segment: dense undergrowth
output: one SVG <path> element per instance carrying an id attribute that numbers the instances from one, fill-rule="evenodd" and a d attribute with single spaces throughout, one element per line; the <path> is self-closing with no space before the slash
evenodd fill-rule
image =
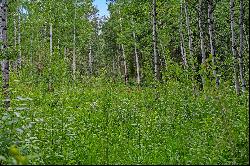
<path id="1" fill-rule="evenodd" d="M 113 83 L 100 78 L 85 78 L 83 82 L 74 83 L 61 83 L 54 87 L 54 92 L 48 92 L 46 81 L 42 80 L 35 83 L 16 76 L 12 76 L 11 88 L 12 108 L 10 112 L 1 109 L 0 134 L 0 164 L 240 164 L 249 164 L 249 133 L 248 94 L 236 96 L 233 87 L 222 85 L 219 90 L 207 89 L 207 93 L 193 94 L 192 86 L 176 81 L 168 81 L 155 87 L 151 86 L 126 86 L 120 83 Z"/>

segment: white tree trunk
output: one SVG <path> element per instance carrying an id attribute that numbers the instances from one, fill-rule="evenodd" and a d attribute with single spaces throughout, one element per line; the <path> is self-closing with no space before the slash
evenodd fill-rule
<path id="1" fill-rule="evenodd" d="M 53 27 L 51 22 L 50 27 L 50 58 L 49 59 L 51 64 L 51 60 L 53 53 Z"/>
<path id="2" fill-rule="evenodd" d="M 181 0 L 180 8 L 181 12 L 180 13 L 180 19 L 179 26 L 180 40 L 181 53 L 183 62 L 184 68 L 187 68 L 188 66 L 186 55 L 186 53 L 184 43 L 184 38 L 182 30 L 182 13 L 183 15 L 182 9 L 183 11 L 182 6 L 182 2 Z"/>
<path id="3" fill-rule="evenodd" d="M 128 82 L 128 76 L 127 63 L 126 58 L 125 49 L 123 44 L 121 44 L 122 54 L 123 59 L 124 71 L 124 79 L 126 85 Z M 120 19 L 120 29 L 122 32 L 122 23 L 121 25 L 122 20 L 121 15 L 119 21 Z M 118 12 L 119 12 L 119 16 L 120 14 L 120 8 Z"/>
<path id="4" fill-rule="evenodd" d="M 73 37 L 73 57 L 72 64 L 73 78 L 75 81 L 76 77 L 76 24 L 75 26 L 76 22 L 76 5 L 75 8 L 74 21 L 74 25 L 73 30 L 74 28 Z"/>
<path id="5" fill-rule="evenodd" d="M 90 44 L 89 51 L 89 74 L 92 75 L 93 73 L 93 61 L 92 52 L 92 48 Z"/>
<path id="6" fill-rule="evenodd" d="M 202 60 L 202 64 L 204 64 L 206 59 L 205 51 L 204 40 L 203 24 L 202 19 L 202 14 L 203 16 L 202 11 L 202 6 L 203 0 L 199 0 L 199 21 L 200 37 L 200 44 L 201 50 Z M 202 82 L 204 88 L 205 82 L 204 76 L 200 76 L 202 77 Z"/>
<path id="7" fill-rule="evenodd" d="M 51 91 L 52 90 L 51 75 L 52 74 L 51 71 L 51 65 L 53 54 L 53 28 L 52 30 L 53 27 L 51 22 L 50 25 L 50 50 L 49 65 L 49 75 L 48 86 L 48 90 Z"/>
<path id="8" fill-rule="evenodd" d="M 1 63 L 2 75 L 2 83 L 4 102 L 4 106 L 6 110 L 9 110 L 10 106 L 10 102 L 9 85 L 9 61 L 7 53 L 6 54 L 7 48 L 7 0 L 2 0 L 0 3 L 0 39 L 2 44 L 1 47 L 1 51 L 3 52 L 4 58 Z"/>
<path id="9" fill-rule="evenodd" d="M 208 25 L 209 25 L 208 27 L 209 31 L 210 43 L 210 47 L 212 58 L 212 62 L 215 68 L 218 67 L 216 65 L 215 50 L 214 33 L 213 12 L 213 0 L 208 0 Z M 219 79 L 217 75 L 217 70 L 215 69 L 213 70 L 213 74 L 216 80 L 216 87 L 219 88 Z"/>
<path id="10" fill-rule="evenodd" d="M 192 37 L 192 32 L 190 26 L 190 22 L 188 13 L 188 9 L 187 2 L 184 3 L 185 5 L 184 9 L 185 7 L 186 20 L 186 24 L 188 33 L 189 41 L 189 53 L 190 51 L 189 55 L 191 58 L 192 60 L 193 58 L 193 52 Z"/>
<path id="11" fill-rule="evenodd" d="M 135 26 L 134 24 L 134 20 L 132 18 L 131 22 L 132 21 L 133 28 L 133 32 L 132 32 L 134 40 L 134 52 L 135 56 L 136 70 L 136 77 L 137 83 L 139 86 L 141 81 L 140 76 L 140 66 L 139 59 L 136 42 L 136 35 L 134 30 Z"/>
<path id="12" fill-rule="evenodd" d="M 156 0 L 153 0 L 153 5 L 152 3 L 153 11 L 153 22 L 152 20 L 153 26 L 153 49 L 154 65 L 154 74 L 155 80 L 159 80 L 161 79 L 160 76 L 159 58 L 157 48 L 157 26 L 156 13 L 157 15 L 156 10 Z"/>
<path id="13" fill-rule="evenodd" d="M 243 17 L 244 19 L 243 10 L 244 10 L 243 7 L 243 0 L 240 0 L 240 17 L 239 21 L 240 29 L 240 44 L 239 59 L 240 75 L 242 87 L 243 94 L 245 91 L 246 87 L 246 83 L 244 77 L 244 70 L 243 55 L 244 34 L 243 27 Z"/>
<path id="14" fill-rule="evenodd" d="M 21 18 L 20 14 L 21 16 L 19 9 L 18 12 L 18 54 L 17 65 L 20 70 L 22 63 L 21 46 Z"/>
<path id="15" fill-rule="evenodd" d="M 16 22 L 16 17 L 14 17 L 14 47 L 16 50 L 17 44 L 17 28 L 16 25 L 17 27 Z"/>
<path id="16" fill-rule="evenodd" d="M 134 30 L 133 33 L 133 37 L 135 42 L 134 45 L 135 49 L 134 47 L 135 56 L 136 64 L 137 78 L 137 83 L 139 86 L 141 81 L 140 76 L 140 67 L 138 54 L 137 50 L 136 41 L 136 36 Z"/>
<path id="17" fill-rule="evenodd" d="M 232 39 L 231 37 L 232 43 L 232 51 L 234 58 L 234 77 L 236 93 L 239 94 L 240 94 L 239 76 L 239 67 L 237 55 L 236 48 L 235 38 L 234 29 L 234 7 L 235 3 L 234 5 L 234 0 L 230 0 L 230 9 L 231 23 L 231 27 Z"/>
<path id="18" fill-rule="evenodd" d="M 126 58 L 125 49 L 123 44 L 121 44 L 123 58 L 124 72 L 124 80 L 126 85 L 128 82 L 128 76 L 127 65 Z"/>

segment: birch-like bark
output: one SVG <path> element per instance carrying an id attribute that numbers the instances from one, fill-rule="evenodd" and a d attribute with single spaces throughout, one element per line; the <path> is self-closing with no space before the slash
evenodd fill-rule
<path id="1" fill-rule="evenodd" d="M 156 0 L 153 0 L 153 5 L 152 3 L 153 9 L 153 37 L 152 35 L 153 39 L 153 49 L 154 65 L 154 74 L 155 80 L 160 80 L 161 78 L 160 73 L 159 58 L 157 48 L 157 27 L 156 12 Z"/>
<path id="2" fill-rule="evenodd" d="M 123 44 L 121 44 L 122 54 L 123 58 L 124 72 L 124 79 L 126 85 L 128 82 L 128 76 L 127 63 L 126 58 L 125 49 Z M 120 19 L 118 20 L 120 20 L 119 25 L 120 23 L 120 29 L 122 32 L 122 23 L 121 25 L 122 19 L 120 15 Z M 119 16 L 120 14 L 120 8 L 119 10 Z"/>
<path id="3" fill-rule="evenodd" d="M 17 26 L 16 19 L 16 15 L 15 13 L 13 20 L 14 25 L 13 23 L 14 29 L 14 49 L 16 53 L 17 50 Z M 17 63 L 15 60 L 13 63 L 13 68 L 15 71 L 17 67 Z"/>
<path id="4" fill-rule="evenodd" d="M 53 27 L 51 22 L 50 27 L 50 57 L 49 60 L 51 64 L 52 54 L 53 56 Z"/>
<path id="5" fill-rule="evenodd" d="M 135 48 L 134 49 L 136 64 L 137 78 L 137 83 L 139 86 L 141 81 L 140 76 L 140 67 L 138 54 L 137 50 L 136 41 L 136 36 L 134 30 L 133 32 L 133 37 L 135 42 L 134 45 Z"/>
<path id="6" fill-rule="evenodd" d="M 20 70 L 22 63 L 21 45 L 21 18 L 20 14 L 21 16 L 19 9 L 18 12 L 18 52 L 17 65 Z"/>
<path id="7" fill-rule="evenodd" d="M 4 58 L 1 63 L 2 75 L 2 86 L 4 101 L 4 106 L 6 110 L 9 110 L 10 106 L 10 102 L 9 85 L 9 59 L 7 53 L 6 54 L 7 48 L 7 0 L 2 0 L 0 3 L 0 36 L 1 34 L 0 39 L 2 44 L 1 47 L 1 51 L 3 52 L 4 56 Z"/>
<path id="8" fill-rule="evenodd" d="M 235 41 L 234 24 L 234 0 L 230 0 L 230 9 L 231 23 L 231 27 L 232 39 L 231 37 L 232 43 L 232 51 L 234 58 L 234 77 L 236 93 L 239 94 L 240 94 L 240 90 L 239 77 L 239 68 L 238 59 L 236 51 L 236 45 Z"/>
<path id="9" fill-rule="evenodd" d="M 185 8 L 184 6 L 185 10 L 186 20 L 187 32 L 188 30 L 189 45 L 189 54 L 192 60 L 193 58 L 193 52 L 192 37 L 192 32 L 190 26 L 190 22 L 189 18 L 188 9 L 187 2 L 184 3 Z M 192 68 L 193 66 L 194 64 L 192 64 Z M 193 63 L 193 59 L 192 62 Z"/>
<path id="10" fill-rule="evenodd" d="M 53 27 L 51 22 L 50 25 L 50 50 L 49 65 L 49 75 L 48 86 L 48 90 L 51 91 L 52 90 L 51 75 L 51 65 L 53 53 Z"/>
<path id="11" fill-rule="evenodd" d="M 133 31 L 134 45 L 134 50 L 136 65 L 136 75 L 137 73 L 136 81 L 137 79 L 137 83 L 139 86 L 141 81 L 140 76 L 140 67 L 138 54 L 136 42 L 136 36 L 135 31 Z M 132 20 L 133 28 L 133 30 L 135 26 L 134 25 L 134 20 Z"/>
<path id="12" fill-rule="evenodd" d="M 128 82 L 128 76 L 127 65 L 126 58 L 125 49 L 123 44 L 121 44 L 123 58 L 124 72 L 124 80 L 126 85 Z"/>
<path id="13" fill-rule="evenodd" d="M 243 11 L 244 10 L 243 7 L 243 0 L 240 0 L 240 17 L 239 21 L 240 29 L 240 44 L 239 59 L 240 76 L 242 86 L 242 90 L 244 94 L 246 87 L 246 85 L 244 77 L 244 70 L 243 55 L 244 34 L 243 27 L 243 20 L 244 16 Z"/>
<path id="14" fill-rule="evenodd" d="M 216 54 L 215 47 L 214 32 L 213 13 L 213 0 L 208 0 L 208 23 L 210 42 L 210 49 L 212 57 L 212 62 L 215 68 L 213 71 L 213 74 L 216 80 L 216 87 L 219 88 L 219 79 L 217 75 L 217 71 L 216 66 L 217 68 L 216 60 L 216 56 L 215 58 Z"/>
<path id="15" fill-rule="evenodd" d="M 92 65 L 93 61 L 92 52 L 92 48 L 90 44 L 89 51 L 89 74 L 92 75 L 93 73 L 93 63 Z"/>
<path id="16" fill-rule="evenodd" d="M 17 44 L 17 28 L 16 25 L 17 27 L 16 22 L 16 18 L 14 15 L 14 47 L 16 50 Z"/>
<path id="17" fill-rule="evenodd" d="M 202 8 L 203 0 L 199 0 L 199 21 L 200 37 L 200 44 L 201 50 L 202 60 L 202 64 L 204 64 L 206 59 L 205 51 L 204 40 L 203 24 L 202 19 L 203 14 L 202 13 Z M 202 82 L 204 88 L 205 85 L 205 81 L 204 76 L 200 76 L 202 77 Z"/>
<path id="18" fill-rule="evenodd" d="M 73 55 L 72 66 L 73 78 L 75 81 L 76 77 L 76 24 L 75 26 L 76 22 L 76 5 L 74 11 L 75 11 L 74 14 L 74 23 L 73 27 L 74 25 L 73 30 L 74 30 L 73 35 Z"/>
<path id="19" fill-rule="evenodd" d="M 181 0 L 180 7 L 180 11 L 181 9 L 180 16 L 179 27 L 180 41 L 181 53 L 183 62 L 184 68 L 187 68 L 188 66 L 186 55 L 186 53 L 184 43 L 184 38 L 182 30 L 182 15 L 183 13 L 182 2 Z"/>

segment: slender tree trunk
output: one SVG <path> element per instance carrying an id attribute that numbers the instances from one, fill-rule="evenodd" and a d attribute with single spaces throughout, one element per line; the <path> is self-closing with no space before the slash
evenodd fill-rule
<path id="1" fill-rule="evenodd" d="M 128 82 L 128 76 L 127 63 L 126 58 L 125 49 L 123 44 L 121 44 L 122 54 L 123 58 L 124 72 L 124 79 L 126 85 Z M 120 17 L 119 21 L 120 19 L 120 28 L 122 32 L 122 23 L 121 25 L 122 18 Z M 120 14 L 120 8 L 119 10 L 119 16 Z"/>
<path id="2" fill-rule="evenodd" d="M 51 61 L 53 53 L 53 27 L 51 22 L 50 27 L 50 58 L 49 61 L 51 65 Z"/>
<path id="3" fill-rule="evenodd" d="M 137 50 L 136 41 L 136 36 L 134 30 L 133 32 L 133 37 L 135 42 L 134 45 L 135 48 L 134 49 L 136 64 L 137 78 L 137 83 L 139 86 L 141 81 L 140 76 L 140 67 L 138 54 Z"/>
<path id="4" fill-rule="evenodd" d="M 181 12 L 180 13 L 180 19 L 179 26 L 180 40 L 180 44 L 182 57 L 184 68 L 187 68 L 188 66 L 186 55 L 186 53 L 184 43 L 184 38 L 182 30 L 182 15 L 183 13 L 182 2 L 181 0 L 180 8 Z"/>
<path id="5" fill-rule="evenodd" d="M 7 0 L 2 0 L 0 3 L 0 27 L 0 39 L 2 43 L 1 48 L 2 53 L 3 51 L 4 58 L 1 63 L 2 73 L 2 83 L 4 102 L 4 106 L 6 110 L 9 110 L 10 106 L 10 102 L 9 85 L 9 58 L 6 51 L 7 51 Z"/>
<path id="6" fill-rule="evenodd" d="M 74 11 L 75 9 L 74 20 L 74 25 L 73 30 L 74 28 L 73 37 L 73 57 L 72 64 L 73 78 L 75 81 L 76 77 L 76 25 L 75 27 L 76 21 L 76 5 L 75 7 Z"/>
<path id="7" fill-rule="evenodd" d="M 214 33 L 213 12 L 213 0 L 208 0 L 208 20 L 209 30 L 210 42 L 210 46 L 212 58 L 212 62 L 215 68 L 217 67 L 216 60 L 216 55 L 215 46 Z M 217 69 L 214 69 L 213 72 L 213 74 L 216 80 L 216 87 L 219 88 L 219 79 L 217 75 Z"/>
<path id="8" fill-rule="evenodd" d="M 17 36 L 16 38 L 17 34 L 17 29 L 16 25 L 17 27 L 16 22 L 16 18 L 14 16 L 14 46 L 16 50 L 17 44 Z"/>
<path id="9" fill-rule="evenodd" d="M 204 64 L 206 59 L 205 49 L 204 42 L 204 35 L 203 28 L 202 15 L 203 17 L 202 8 L 203 0 L 199 0 L 199 21 L 200 37 L 200 44 L 201 50 L 202 60 L 202 64 Z M 205 85 L 205 80 L 203 75 L 202 77 L 202 82 L 204 88 Z"/>
<path id="10" fill-rule="evenodd" d="M 244 16 L 243 11 L 244 10 L 243 7 L 243 0 L 240 0 L 240 17 L 239 21 L 240 27 L 240 44 L 239 59 L 240 75 L 242 87 L 243 94 L 245 92 L 246 86 L 245 80 L 244 77 L 244 70 L 243 55 L 244 34 L 243 27 L 243 20 Z"/>
<path id="11" fill-rule="evenodd" d="M 153 0 L 153 5 L 152 3 L 153 7 L 153 49 L 154 65 L 154 74 L 155 80 L 160 80 L 161 78 L 160 71 L 159 58 L 157 48 L 157 25 L 156 14 L 157 16 L 156 9 L 156 0 Z"/>
<path id="12" fill-rule="evenodd" d="M 92 65 L 93 61 L 92 52 L 92 48 L 90 44 L 89 51 L 89 74 L 92 75 L 93 71 L 93 66 Z"/>
<path id="13" fill-rule="evenodd" d="M 190 22 L 189 18 L 188 9 L 187 2 L 185 2 L 185 8 L 186 22 L 187 29 L 188 33 L 189 43 L 189 50 L 191 59 L 193 59 L 193 52 L 192 37 L 192 32 L 190 26 Z M 192 66 L 194 65 L 193 63 Z"/>
<path id="14" fill-rule="evenodd" d="M 19 9 L 18 12 L 18 54 L 17 65 L 20 70 L 22 63 L 21 46 L 21 18 L 20 14 L 21 16 Z"/>
<path id="15" fill-rule="evenodd" d="M 129 83 L 128 82 L 128 77 L 127 64 L 126 60 L 125 49 L 123 44 L 121 44 L 123 59 L 124 70 L 124 74 L 125 84 Z"/>
<path id="16" fill-rule="evenodd" d="M 50 50 L 49 65 L 49 75 L 48 86 L 48 90 L 51 91 L 52 91 L 51 75 L 52 74 L 51 71 L 51 65 L 53 54 L 53 30 L 52 23 L 50 23 Z"/>
<path id="17" fill-rule="evenodd" d="M 140 76 L 140 69 L 139 58 L 137 49 L 136 36 L 134 29 L 133 31 L 132 34 L 133 32 L 134 44 L 134 50 L 136 65 L 136 74 L 137 76 L 136 77 L 137 83 L 139 86 L 141 81 Z M 135 27 L 133 18 L 132 20 L 133 30 Z"/>
<path id="18" fill-rule="evenodd" d="M 14 21 L 13 20 L 14 25 L 13 23 L 14 29 L 14 47 L 16 53 L 17 50 L 17 27 L 16 23 L 17 25 L 16 20 L 16 14 L 15 14 L 13 19 Z M 13 64 L 13 69 L 16 70 L 17 66 L 16 62 L 17 64 L 17 62 L 14 61 L 12 64 Z"/>
<path id="19" fill-rule="evenodd" d="M 234 72 L 235 76 L 234 74 L 235 83 L 236 93 L 239 94 L 240 94 L 240 90 L 239 77 L 239 70 L 238 59 L 236 51 L 236 45 L 235 41 L 234 26 L 234 0 L 230 0 L 230 10 L 231 22 L 231 26 L 232 40 L 231 38 L 232 42 L 232 50 L 234 58 Z"/>
<path id="20" fill-rule="evenodd" d="M 187 3 L 185 0 L 185 9 L 186 21 L 186 25 L 188 33 L 189 43 L 189 53 L 191 64 L 191 66 L 193 71 L 192 80 L 192 84 L 195 95 L 197 93 L 196 91 L 197 89 L 195 83 L 195 72 L 196 74 L 194 60 L 193 48 L 192 33 L 190 25 L 190 22 Z"/>

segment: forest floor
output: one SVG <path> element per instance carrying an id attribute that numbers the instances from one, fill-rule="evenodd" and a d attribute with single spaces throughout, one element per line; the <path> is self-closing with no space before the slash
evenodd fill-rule
<path id="1" fill-rule="evenodd" d="M 249 132 L 248 95 L 236 96 L 233 90 L 214 91 L 196 96 L 192 95 L 192 89 L 181 83 L 170 81 L 155 88 L 147 87 L 126 86 L 122 84 L 108 83 L 96 79 L 88 82 L 71 85 L 62 84 L 56 87 L 53 92 L 48 92 L 46 83 L 21 82 L 15 79 L 12 83 L 12 111 L 6 112 L 1 110 L 0 133 L 0 146 L 3 147 L 0 156 L 3 163 L 23 163 L 25 158 L 31 164 L 241 164 L 249 164 Z M 17 157 L 15 150 L 20 152 L 21 159 Z M 7 149 L 14 144 L 12 151 Z"/>

